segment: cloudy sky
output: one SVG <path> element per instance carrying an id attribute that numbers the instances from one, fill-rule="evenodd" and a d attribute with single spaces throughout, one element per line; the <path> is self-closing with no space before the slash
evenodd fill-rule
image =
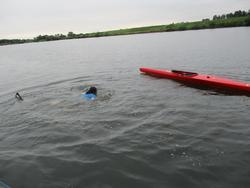
<path id="1" fill-rule="evenodd" d="M 250 0 L 0 0 L 0 21 L 1 25 L 0 30 L 0 39 L 5 38 L 32 38 L 40 34 L 52 34 L 61 33 L 66 34 L 70 31 L 77 33 L 82 33 L 100 31 L 132 27 L 172 23 L 172 22 L 200 20 L 204 18 L 210 18 L 214 15 L 232 12 L 236 10 L 250 10 Z"/>

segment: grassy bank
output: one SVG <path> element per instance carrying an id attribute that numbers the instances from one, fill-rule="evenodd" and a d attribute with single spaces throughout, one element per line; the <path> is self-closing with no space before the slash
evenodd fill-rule
<path id="1" fill-rule="evenodd" d="M 124 29 L 108 31 L 103 32 L 85 33 L 76 34 L 72 32 L 69 32 L 68 35 L 59 34 L 53 35 L 40 35 L 32 39 L 0 39 L 0 45 L 17 44 L 32 42 L 53 41 L 57 40 L 74 39 L 81 38 L 102 37 L 107 36 L 126 35 L 146 33 L 161 32 L 183 31 L 187 30 L 210 29 L 220 28 L 233 27 L 250 26 L 250 14 L 245 16 L 234 17 L 214 19 L 212 20 L 208 19 L 204 19 L 201 21 L 190 22 L 174 23 L 166 25 L 162 25 L 142 27 Z"/>
<path id="2" fill-rule="evenodd" d="M 206 19 L 202 21 L 190 22 L 175 23 L 167 25 L 162 25 L 143 27 L 124 29 L 110 31 L 102 32 L 79 34 L 75 35 L 75 37 L 83 38 L 92 37 L 110 36 L 119 35 L 139 34 L 142 33 L 162 32 L 181 31 L 188 30 L 209 29 L 231 27 L 250 26 L 250 16 L 245 16 L 243 17 L 238 17 L 227 19 L 214 20 L 210 20 Z"/>

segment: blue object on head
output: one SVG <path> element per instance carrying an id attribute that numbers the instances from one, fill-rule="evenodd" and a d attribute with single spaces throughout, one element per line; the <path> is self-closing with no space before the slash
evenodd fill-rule
<path id="1" fill-rule="evenodd" d="M 96 99 L 96 95 L 91 93 L 87 94 L 89 93 L 82 93 L 81 96 L 83 99 L 88 100 L 95 100 Z"/>

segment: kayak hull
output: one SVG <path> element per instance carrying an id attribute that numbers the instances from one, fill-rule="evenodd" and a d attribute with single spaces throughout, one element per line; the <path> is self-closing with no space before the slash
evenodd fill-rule
<path id="1" fill-rule="evenodd" d="M 143 73 L 153 76 L 157 77 L 170 79 L 183 83 L 187 85 L 199 87 L 204 87 L 213 88 L 219 90 L 223 90 L 227 91 L 236 92 L 240 94 L 249 94 L 250 96 L 250 83 L 247 83 L 236 81 L 229 79 L 216 76 L 199 74 L 197 73 L 180 71 L 172 70 L 173 71 L 168 70 L 156 69 L 142 67 L 140 70 Z"/>

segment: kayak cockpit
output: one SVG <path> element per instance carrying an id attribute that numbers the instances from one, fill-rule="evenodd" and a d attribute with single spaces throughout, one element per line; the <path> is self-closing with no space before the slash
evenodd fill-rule
<path id="1" fill-rule="evenodd" d="M 177 70 L 173 70 L 170 72 L 174 73 L 184 76 L 190 76 L 188 77 L 196 76 L 199 74 L 197 73 L 192 72 L 188 72 Z"/>

